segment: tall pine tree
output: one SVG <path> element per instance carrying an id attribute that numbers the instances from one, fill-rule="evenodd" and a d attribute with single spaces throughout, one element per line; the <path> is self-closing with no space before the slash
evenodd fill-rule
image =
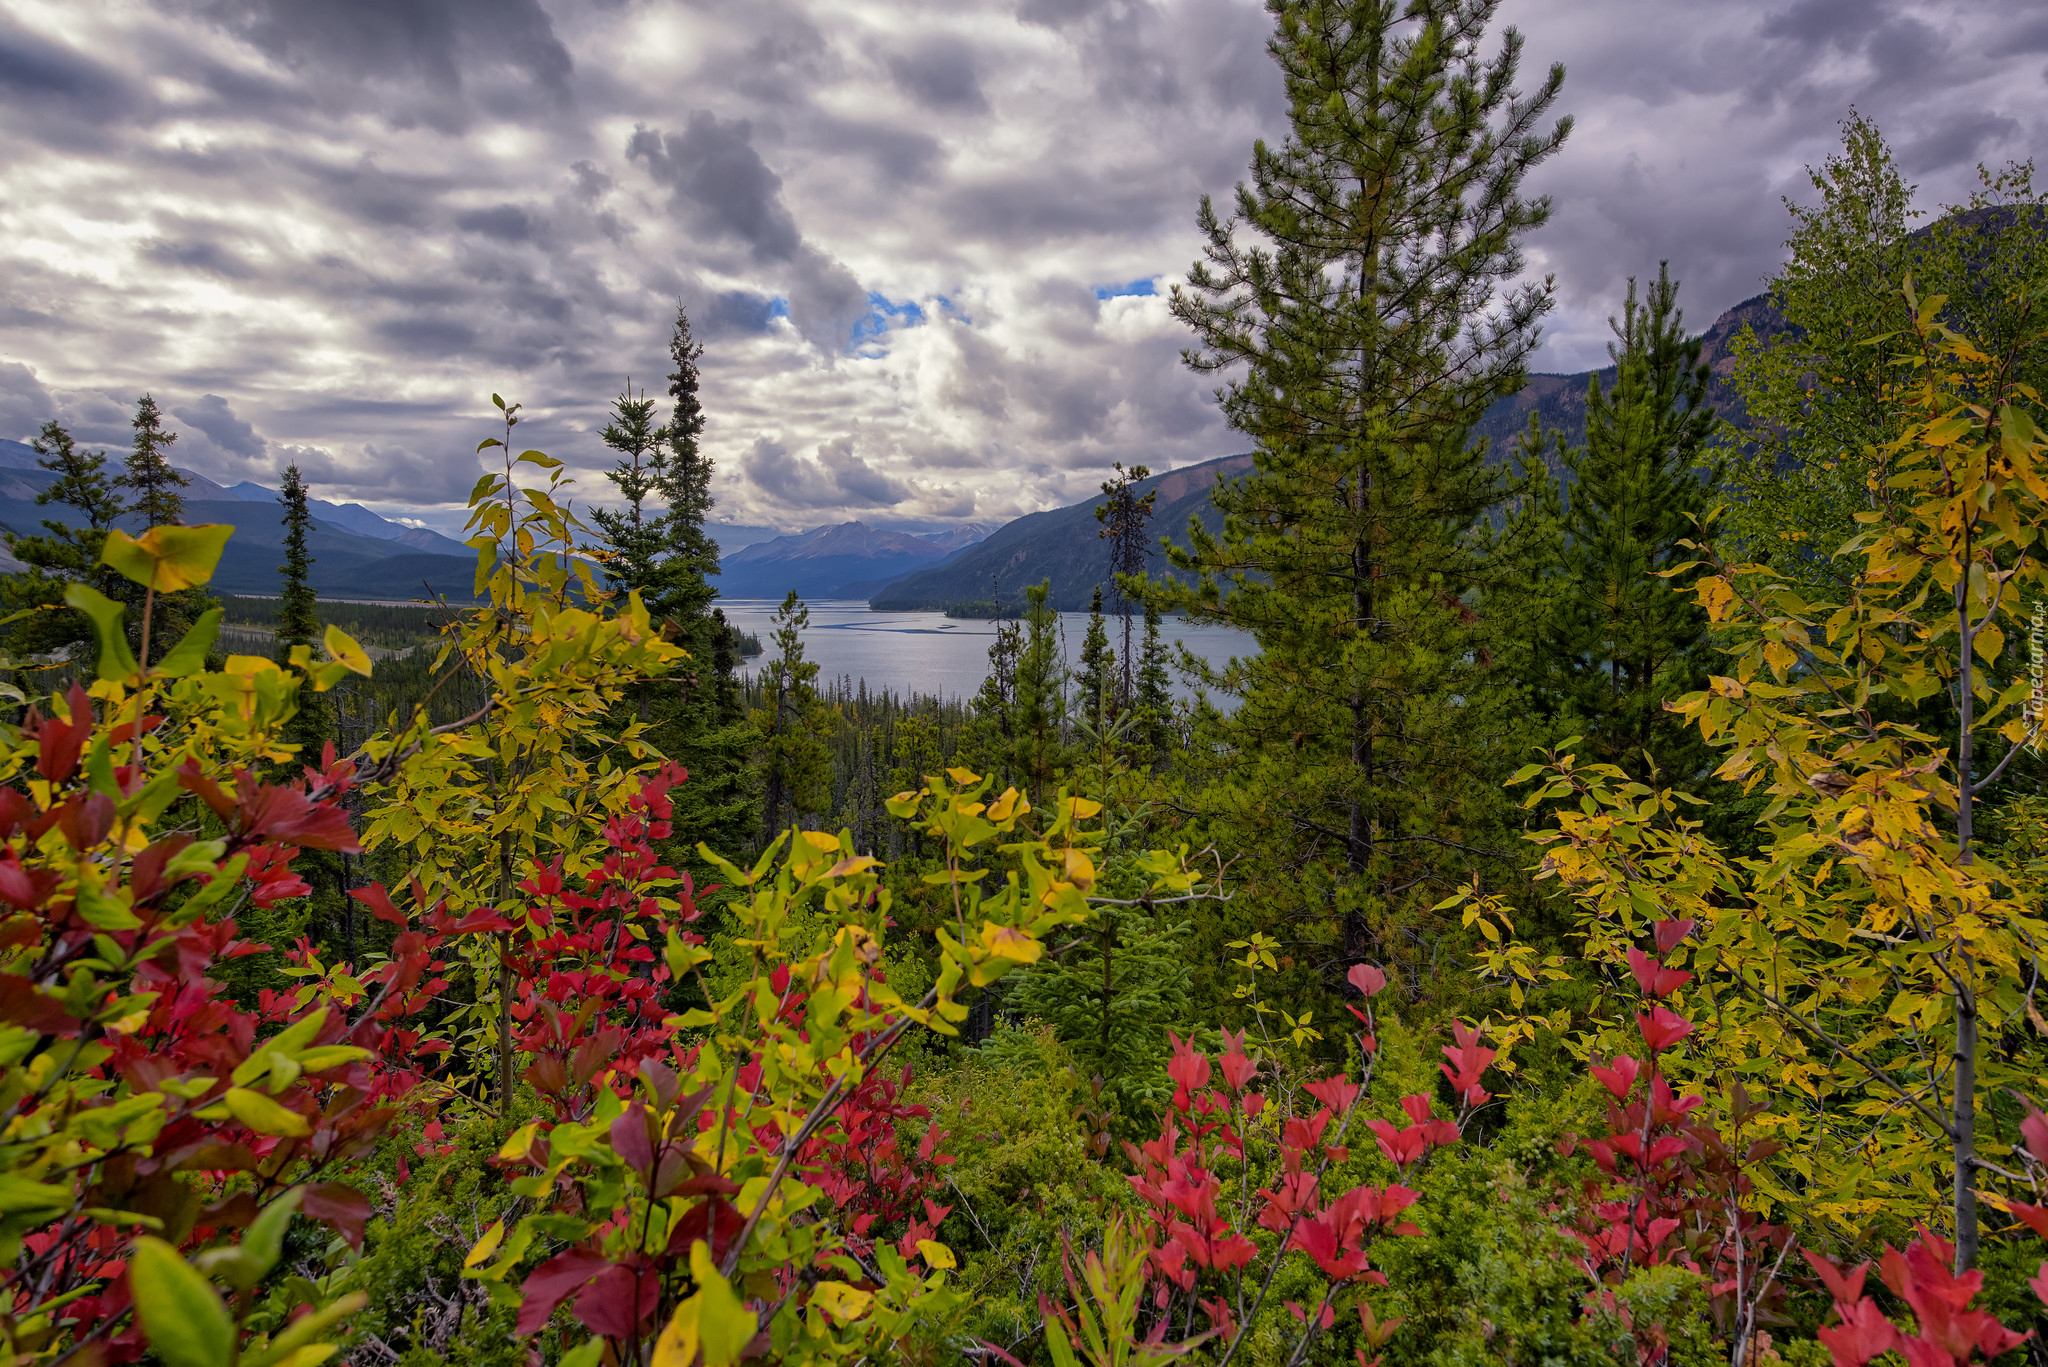
<path id="1" fill-rule="evenodd" d="M 1500 474 L 1466 434 L 1486 406 L 1519 388 L 1552 296 L 1548 285 L 1508 286 L 1522 268 L 1521 238 L 1548 218 L 1549 202 L 1523 193 L 1524 176 L 1560 146 L 1570 122 L 1543 127 L 1564 78 L 1560 67 L 1528 95 L 1515 84 L 1523 39 L 1509 28 L 1495 56 L 1481 50 L 1496 0 L 1270 0 L 1292 127 L 1280 147 L 1260 143 L 1227 219 L 1205 197 L 1198 218 L 1207 257 L 1173 293 L 1172 311 L 1197 333 L 1191 365 L 1234 375 L 1219 393 L 1229 422 L 1256 442 L 1254 472 L 1212 496 L 1225 521 L 1218 536 L 1190 525 L 1191 548 L 1173 556 L 1198 582 L 1147 588 L 1160 605 L 1253 632 L 1260 651 L 1208 679 L 1240 700 L 1230 715 L 1212 717 L 1208 750 L 1229 767 L 1199 798 L 1263 864 L 1270 904 L 1334 943 L 1320 955 L 1328 981 L 1341 980 L 1341 964 L 1370 958 L 1424 960 L 1436 949 L 1428 911 L 1487 854 L 1507 852 L 1496 784 L 1514 708 L 1486 667 L 1479 620 L 1463 600 L 1483 577 L 1471 531 L 1503 494 Z"/>
<path id="2" fill-rule="evenodd" d="M 1584 733 L 1592 755 L 1647 781 L 1653 768 L 1665 782 L 1701 776 L 1707 757 L 1694 729 L 1664 709 L 1667 701 L 1705 685 L 1706 617 L 1682 583 L 1660 573 L 1697 556 L 1677 543 L 1698 536 L 1709 498 L 1696 468 L 1714 429 L 1715 413 L 1705 400 L 1710 377 L 1699 338 L 1687 336 L 1667 262 L 1643 302 L 1631 277 L 1621 319 L 1611 320 L 1616 377 L 1610 390 L 1596 373 L 1589 384 L 1586 447 L 1564 454 L 1573 478 L 1562 519 L 1566 539 L 1539 699 L 1562 717 L 1562 726 Z"/>
<path id="3" fill-rule="evenodd" d="M 279 501 L 283 510 L 285 562 L 278 567 L 281 580 L 275 643 L 279 663 L 286 662 L 293 646 L 314 644 L 320 633 L 316 594 L 310 583 L 314 560 L 308 540 L 312 525 L 307 488 L 295 463 L 282 472 Z M 288 725 L 285 739 L 301 747 L 301 753 L 309 762 L 317 755 L 319 746 L 330 736 L 327 697 L 310 686 L 310 680 L 302 680 L 299 692 L 299 712 Z"/>
<path id="4" fill-rule="evenodd" d="M 1103 609 L 1103 594 L 1099 584 L 1093 591 L 1088 624 L 1074 681 L 1076 686 L 1075 706 L 1079 715 L 1092 726 L 1098 728 L 1114 720 L 1121 709 L 1116 686 L 1118 662 L 1111 649 Z"/>
<path id="5" fill-rule="evenodd" d="M 1110 543 L 1110 566 L 1121 637 L 1115 696 L 1118 711 L 1132 707 L 1137 685 L 1134 669 L 1134 616 L 1136 607 L 1126 587 L 1147 569 L 1151 547 L 1144 533 L 1156 506 L 1157 488 L 1138 498 L 1134 486 L 1150 477 L 1150 469 L 1142 464 L 1128 470 L 1117 461 L 1114 476 L 1100 486 L 1108 501 L 1095 508 L 1096 519 L 1104 525 L 1099 535 Z"/>
<path id="6" fill-rule="evenodd" d="M 130 493 L 128 509 L 148 528 L 182 523 L 185 506 L 181 490 L 189 486 L 188 478 L 170 465 L 167 452 L 179 435 L 164 428 L 161 411 L 152 396 L 146 393 L 139 401 L 132 425 L 136 433 L 125 471 L 116 484 Z"/>
<path id="7" fill-rule="evenodd" d="M 804 815 L 822 812 L 830 799 L 831 755 L 825 741 L 824 705 L 815 688 L 819 665 L 805 658 L 803 634 L 808 625 L 808 609 L 792 589 L 776 613 L 773 640 L 775 655 L 762 671 L 762 704 L 754 718 L 762 749 L 758 765 L 763 789 L 763 843 L 770 841 Z"/>
<path id="8" fill-rule="evenodd" d="M 115 483 L 130 494 L 126 512 L 145 529 L 181 524 L 185 515 L 183 489 L 189 486 L 189 478 L 170 464 L 167 453 L 179 434 L 164 428 L 162 410 L 147 392 L 139 401 L 132 424 L 136 435 L 123 474 Z M 146 612 L 151 622 L 148 663 L 152 663 L 178 642 L 205 611 L 214 605 L 213 597 L 203 589 L 188 589 L 151 597 L 123 579 L 113 595 L 128 604 L 127 621 L 131 642 L 139 655 L 142 651 L 142 623 Z"/>
<path id="9" fill-rule="evenodd" d="M 668 347 L 673 368 L 667 378 L 673 411 L 661 434 L 666 450 L 656 472 L 657 486 L 669 509 L 664 523 L 665 551 L 676 575 L 671 600 L 663 608 L 683 622 L 701 622 L 716 592 L 710 581 L 719 574 L 719 551 L 705 524 L 714 502 L 710 488 L 715 463 L 699 444 L 706 425 L 699 392 L 703 346 L 694 340 L 686 310 L 679 301 Z"/>
<path id="10" fill-rule="evenodd" d="M 656 489 L 663 435 L 654 420 L 655 401 L 643 395 L 635 396 L 629 379 L 625 391 L 614 401 L 612 419 L 601 432 L 601 440 L 620 457 L 605 474 L 626 501 L 625 509 L 594 508 L 590 515 L 601 536 L 607 587 L 620 595 L 638 593 L 659 621 L 668 605 L 665 592 L 675 571 L 665 557 L 664 516 L 647 502 Z M 639 686 L 638 721 L 650 722 L 653 682 L 644 679 Z"/>

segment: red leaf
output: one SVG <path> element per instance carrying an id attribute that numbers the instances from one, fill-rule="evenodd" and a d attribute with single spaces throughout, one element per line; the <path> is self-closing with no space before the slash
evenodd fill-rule
<path id="1" fill-rule="evenodd" d="M 1361 963 L 1353 966 L 1347 973 L 1347 981 L 1365 997 L 1370 997 L 1384 989 L 1387 980 L 1383 971 L 1373 965 Z"/>
<path id="2" fill-rule="evenodd" d="M 621 1265 L 611 1265 L 603 1268 L 582 1290 L 575 1300 L 574 1315 L 594 1333 L 620 1339 L 635 1335 L 639 1327 L 650 1319 L 658 1306 L 661 1278 L 654 1269 L 636 1269 Z"/>
<path id="3" fill-rule="evenodd" d="M 309 1217 L 329 1224 L 346 1238 L 353 1247 L 360 1248 L 366 1223 L 372 1212 L 370 1204 L 362 1194 L 351 1187 L 336 1183 L 310 1185 L 304 1189 L 301 1211 Z"/>
<path id="4" fill-rule="evenodd" d="M 384 886 L 379 882 L 374 882 L 367 887 L 351 890 L 349 895 L 369 908 L 374 916 L 403 928 L 409 925 L 408 917 L 396 908 Z"/>
<path id="5" fill-rule="evenodd" d="M 556 1308 L 570 1295 L 578 1290 L 610 1265 L 599 1253 L 583 1249 L 571 1249 L 542 1263 L 527 1277 L 522 1286 L 524 1296 L 515 1326 L 515 1334 L 528 1337 L 544 1327 Z"/>
<path id="6" fill-rule="evenodd" d="M 62 783 L 74 773 L 86 739 L 93 726 L 91 703 L 83 688 L 74 681 L 66 700 L 70 718 L 68 722 L 55 717 L 41 718 L 32 708 L 28 721 L 34 726 L 24 725 L 24 732 L 36 736 L 39 749 L 37 772 L 53 783 Z"/>
<path id="7" fill-rule="evenodd" d="M 648 1113 L 644 1106 L 636 1101 L 614 1120 L 610 1128 L 610 1138 L 613 1149 L 629 1167 L 645 1175 L 654 1165 L 653 1145 L 649 1134 Z"/>
<path id="8" fill-rule="evenodd" d="M 1658 1005 L 1649 1014 L 1637 1013 L 1638 1024 L 1647 1046 L 1655 1053 L 1670 1047 L 1690 1034 L 1694 1028 L 1691 1022 Z"/>
<path id="9" fill-rule="evenodd" d="M 1659 955 L 1667 954 L 1693 932 L 1697 922 L 1691 918 L 1659 922 L 1654 926 Z"/>
<path id="10" fill-rule="evenodd" d="M 101 843 L 112 828 L 116 814 L 114 802 L 103 793 L 96 792 L 82 798 L 75 798 L 65 804 L 58 817 L 58 827 L 74 849 L 82 852 L 92 849 Z"/>

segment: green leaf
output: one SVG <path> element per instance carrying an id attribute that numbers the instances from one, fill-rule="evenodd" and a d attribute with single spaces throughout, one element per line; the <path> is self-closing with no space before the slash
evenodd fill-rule
<path id="1" fill-rule="evenodd" d="M 130 1267 L 130 1282 L 136 1308 L 149 1344 L 169 1367 L 219 1367 L 234 1360 L 235 1326 L 217 1294 L 200 1273 L 187 1264 L 170 1244 L 148 1236 L 137 1239 Z"/>
<path id="2" fill-rule="evenodd" d="M 50 1186 L 14 1175 L 0 1175 L 0 1215 L 31 1214 L 52 1214 L 70 1209 L 75 1195 L 68 1186 Z"/>
<path id="3" fill-rule="evenodd" d="M 303 1189 L 295 1187 L 266 1207 L 249 1226 L 241 1242 L 242 1249 L 249 1254 L 258 1266 L 256 1281 L 269 1272 L 281 1255 L 284 1235 L 303 1198 Z"/>
<path id="4" fill-rule="evenodd" d="M 578 1347 L 562 1355 L 559 1361 L 559 1367 L 597 1367 L 601 1360 L 605 1344 L 602 1338 L 591 1338 Z"/>
<path id="5" fill-rule="evenodd" d="M 311 1128 L 305 1117 L 260 1093 L 243 1087 L 231 1087 L 223 1098 L 223 1102 L 234 1118 L 261 1134 L 294 1138 L 304 1137 L 311 1133 Z"/>
<path id="6" fill-rule="evenodd" d="M 705 1367 L 730 1367 L 739 1362 L 742 1353 L 759 1329 L 758 1316 L 746 1308 L 712 1262 L 707 1243 L 699 1241 L 692 1244 L 690 1258 L 692 1274 L 698 1285 L 697 1335 Z"/>
<path id="7" fill-rule="evenodd" d="M 97 672 L 99 679 L 111 681 L 127 681 L 139 674 L 139 668 L 128 645 L 123 624 L 126 608 L 81 582 L 66 587 L 65 604 L 85 614 L 92 624 L 99 649 Z"/>
<path id="8" fill-rule="evenodd" d="M 205 612 L 187 634 L 160 660 L 154 671 L 172 677 L 182 677 L 199 672 L 204 667 L 207 655 L 216 641 L 224 614 L 224 609 L 216 608 Z"/>
<path id="9" fill-rule="evenodd" d="M 520 462 L 534 464 L 546 469 L 560 468 L 563 462 L 537 450 L 528 450 L 520 453 L 516 460 Z"/>
<path id="10" fill-rule="evenodd" d="M 118 528 L 110 531 L 102 552 L 102 562 L 134 582 L 167 594 L 209 582 L 234 527 L 225 523 L 194 526 L 157 526 L 135 539 Z"/>

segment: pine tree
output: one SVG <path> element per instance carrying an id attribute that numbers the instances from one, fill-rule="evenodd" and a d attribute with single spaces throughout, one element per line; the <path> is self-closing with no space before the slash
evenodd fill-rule
<path id="1" fill-rule="evenodd" d="M 1035 806 L 1043 806 L 1055 790 L 1064 764 L 1066 713 L 1065 674 L 1057 639 L 1058 615 L 1049 605 L 1050 580 L 1027 587 L 1023 644 L 1017 655 L 1011 768 Z"/>
<path id="2" fill-rule="evenodd" d="M 146 393 L 139 401 L 132 425 L 136 433 L 123 475 L 114 482 L 131 495 L 125 512 L 145 529 L 181 524 L 185 515 L 185 499 L 180 491 L 189 485 L 188 477 L 170 465 L 167 452 L 179 435 L 164 428 L 161 411 L 151 395 Z M 131 583 L 121 579 L 110 595 L 128 604 L 127 622 L 132 648 L 142 654 L 141 625 L 146 611 L 152 625 L 147 663 L 153 663 L 180 640 L 203 613 L 216 604 L 205 589 L 187 589 L 151 597 Z"/>
<path id="3" fill-rule="evenodd" d="M 1115 688 L 1118 662 L 1110 647 L 1103 609 L 1103 595 L 1099 584 L 1093 591 L 1088 628 L 1084 640 L 1075 677 L 1076 691 L 1075 704 L 1081 715 L 1091 726 L 1099 727 L 1115 719 L 1123 707 Z"/>
<path id="4" fill-rule="evenodd" d="M 190 485 L 188 478 L 170 465 L 166 453 L 179 434 L 164 430 L 161 411 L 150 393 L 140 399 L 132 425 L 136 434 L 125 472 L 117 481 L 118 486 L 131 492 L 128 509 L 147 527 L 181 524 L 184 514 L 184 496 L 178 491 Z"/>
<path id="5" fill-rule="evenodd" d="M 620 457 L 605 474 L 627 503 L 624 510 L 593 508 L 591 518 L 601 533 L 606 554 L 605 571 L 608 587 L 622 594 L 638 590 L 645 597 L 656 588 L 664 545 L 661 513 L 646 506 L 650 495 L 656 492 L 663 432 L 654 424 L 655 401 L 642 394 L 636 397 L 629 381 L 623 393 L 614 400 L 612 418 L 600 434 L 602 442 Z"/>
<path id="6" fill-rule="evenodd" d="M 614 401 L 612 419 L 601 432 L 601 441 L 621 457 L 605 474 L 627 502 L 624 510 L 593 508 L 591 518 L 600 533 L 607 587 L 620 595 L 638 593 L 658 621 L 671 605 L 667 600 L 677 572 L 672 559 L 664 558 L 666 517 L 645 505 L 657 487 L 663 431 L 654 424 L 655 401 L 642 395 L 635 398 L 629 379 L 625 391 Z M 650 721 L 652 682 L 644 679 L 639 685 L 638 718 L 643 724 Z"/>
<path id="7" fill-rule="evenodd" d="M 1207 257 L 1172 294 L 1172 311 L 1198 334 L 1191 365 L 1235 374 L 1220 392 L 1226 419 L 1255 442 L 1254 472 L 1212 495 L 1225 520 L 1219 536 L 1190 525 L 1191 549 L 1172 553 L 1195 585 L 1153 584 L 1145 592 L 1163 607 L 1253 632 L 1261 651 L 1205 681 L 1241 700 L 1209 723 L 1230 775 L 1202 795 L 1241 848 L 1267 861 L 1276 898 L 1296 899 L 1289 913 L 1336 936 L 1339 962 L 1430 954 L 1429 910 L 1485 856 L 1509 856 L 1497 788 L 1514 707 L 1486 666 L 1482 624 L 1465 601 L 1484 578 L 1471 531 L 1505 492 L 1500 474 L 1466 432 L 1490 403 L 1519 388 L 1552 296 L 1548 284 L 1505 287 L 1522 269 L 1521 238 L 1548 218 L 1549 201 L 1522 193 L 1524 176 L 1560 146 L 1570 121 L 1540 127 L 1564 80 L 1559 67 L 1530 95 L 1515 87 L 1523 39 L 1509 28 L 1495 57 L 1480 49 L 1496 0 L 1272 0 L 1278 30 L 1268 47 L 1282 68 L 1292 129 L 1279 148 L 1259 143 L 1229 219 L 1205 198 L 1198 215 Z"/>
<path id="8" fill-rule="evenodd" d="M 1653 768 L 1665 782 L 1699 776 L 1707 757 L 1690 725 L 1664 710 L 1667 701 L 1704 686 L 1706 616 L 1682 583 L 1658 575 L 1698 556 L 1678 543 L 1697 536 L 1709 500 L 1696 467 L 1713 431 L 1715 412 L 1705 401 L 1711 371 L 1701 360 L 1702 340 L 1686 335 L 1667 263 L 1642 304 L 1632 277 L 1610 351 L 1618 372 L 1611 391 L 1595 375 L 1589 385 L 1586 447 L 1564 453 L 1573 478 L 1563 522 L 1567 542 L 1551 629 L 1557 645 L 1548 653 L 1556 673 L 1544 682 L 1569 716 L 1568 727 L 1583 731 L 1594 755 L 1648 782 Z"/>
<path id="9" fill-rule="evenodd" d="M 1127 471 L 1120 461 L 1115 463 L 1116 476 L 1100 485 L 1108 501 L 1096 507 L 1095 516 L 1104 525 L 1099 535 L 1110 542 L 1110 566 L 1121 629 L 1121 645 L 1115 697 L 1118 710 L 1131 708 L 1135 694 L 1133 623 L 1135 605 L 1126 587 L 1147 569 L 1150 547 L 1144 533 L 1155 508 L 1158 489 L 1149 490 L 1142 499 L 1135 495 L 1134 486 L 1151 476 L 1149 468 L 1141 464 Z"/>
<path id="10" fill-rule="evenodd" d="M 763 747 L 759 766 L 763 790 L 763 843 L 770 841 L 803 815 L 822 811 L 829 801 L 830 753 L 824 741 L 824 710 L 814 683 L 820 666 L 804 657 L 803 633 L 808 624 L 808 610 L 792 589 L 776 614 L 773 641 L 776 654 L 762 672 L 763 707 L 756 712 L 755 723 Z"/>
<path id="11" fill-rule="evenodd" d="M 1001 617 L 999 607 L 988 652 L 989 669 L 971 704 L 974 719 L 959 759 L 962 764 L 978 772 L 997 775 L 1005 784 L 1020 781 L 1011 766 L 1016 738 L 1017 665 L 1023 649 L 1022 629 L 1016 620 Z M 1000 583 L 992 580 L 992 601 L 1000 604 Z"/>
<path id="12" fill-rule="evenodd" d="M 672 406 L 671 418 L 661 433 L 667 451 L 656 470 L 657 487 L 669 507 L 664 521 L 665 551 L 676 575 L 663 611 L 689 624 L 703 617 L 716 593 L 709 581 L 719 574 L 719 550 L 704 524 L 714 503 L 710 488 L 715 463 L 699 444 L 706 423 L 699 395 L 699 365 L 705 348 L 694 340 L 686 311 L 679 301 L 670 339 L 672 370 L 667 377 Z"/>
<path id="13" fill-rule="evenodd" d="M 314 644 L 320 633 L 316 594 L 309 581 L 314 561 L 308 539 L 312 524 L 307 488 L 295 463 L 283 470 L 279 499 L 283 512 L 285 562 L 279 566 L 281 585 L 275 640 L 278 662 L 286 662 L 293 646 Z M 326 696 L 312 688 L 308 679 L 300 684 L 299 711 L 287 728 L 287 738 L 310 760 L 330 734 Z"/>
<path id="14" fill-rule="evenodd" d="M 70 508 L 82 519 L 82 526 L 53 518 L 41 520 L 42 536 L 6 536 L 10 552 L 28 567 L 26 572 L 9 576 L 0 597 L 7 615 L 28 612 L 10 631 L 9 644 L 21 654 L 41 654 L 62 650 L 93 639 L 89 625 L 81 615 L 62 605 L 66 584 L 82 581 L 110 590 L 109 573 L 98 564 L 108 531 L 114 527 L 123 509 L 106 469 L 106 453 L 83 451 L 64 427 L 50 419 L 30 443 L 40 466 L 58 477 L 35 497 L 37 505 Z"/>
<path id="15" fill-rule="evenodd" d="M 1171 756 L 1173 711 L 1167 651 L 1161 636 L 1161 614 L 1156 602 L 1146 601 L 1144 613 L 1145 630 L 1140 666 L 1138 671 L 1136 703 L 1141 734 L 1156 763 L 1164 763 Z"/>

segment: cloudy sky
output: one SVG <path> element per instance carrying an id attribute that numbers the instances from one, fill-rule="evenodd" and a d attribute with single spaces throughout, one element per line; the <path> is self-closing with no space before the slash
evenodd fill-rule
<path id="1" fill-rule="evenodd" d="M 1177 355 L 1184 341 L 1161 296 L 1195 256 L 1194 205 L 1240 177 L 1253 140 L 1285 124 L 1256 0 L 0 0 L 0 437 L 24 437 L 53 415 L 93 442 L 125 447 L 134 398 L 148 388 L 174 417 L 182 463 L 228 483 L 297 462 L 323 495 L 446 525 L 475 478 L 493 390 L 527 405 L 527 440 L 569 461 L 597 495 L 603 409 L 629 377 L 660 387 L 673 302 L 684 300 L 707 347 L 704 389 L 723 520 L 795 529 L 853 517 L 903 528 L 997 520 L 1083 497 L 1116 459 L 1170 467 L 1243 449 Z M 1532 270 L 1555 273 L 1561 300 L 1540 365 L 1570 371 L 1596 362 L 1625 276 L 1670 258 L 1696 325 L 1758 289 L 1787 230 L 1780 196 L 1800 194 L 1851 104 L 1878 119 L 1929 206 L 1967 194 L 1977 162 L 2028 157 L 2048 131 L 2048 9 L 2001 0 L 1505 0 L 1500 15 L 1528 36 L 1525 85 L 1562 60 L 1576 133 L 1539 180 L 1558 212 L 1529 246 Z"/>

